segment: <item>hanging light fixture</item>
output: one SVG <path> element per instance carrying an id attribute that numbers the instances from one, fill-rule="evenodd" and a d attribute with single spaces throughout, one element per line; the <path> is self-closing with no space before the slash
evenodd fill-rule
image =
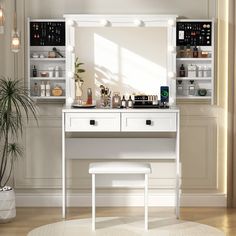
<path id="1" fill-rule="evenodd" d="M 20 34 L 17 30 L 17 21 L 16 6 L 16 0 L 14 0 L 14 13 L 13 28 L 11 42 L 11 48 L 12 52 L 17 53 L 19 52 L 20 48 Z"/>
<path id="2" fill-rule="evenodd" d="M 4 32 L 4 12 L 2 7 L 0 4 L 0 34 L 3 34 Z"/>

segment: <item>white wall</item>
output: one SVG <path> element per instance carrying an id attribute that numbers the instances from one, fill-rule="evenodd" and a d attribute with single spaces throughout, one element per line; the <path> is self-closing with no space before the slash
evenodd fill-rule
<path id="1" fill-rule="evenodd" d="M 218 120 L 219 107 L 199 104 L 192 105 L 181 104 L 181 157 L 183 169 L 183 189 L 185 194 L 190 194 L 188 200 L 187 204 L 194 205 L 199 205 L 199 199 L 202 199 L 201 205 L 215 205 L 219 204 L 224 205 L 224 168 L 219 168 L 224 165 L 224 155 L 218 156 L 217 137 L 217 129 L 220 124 Z M 61 110 L 62 104 L 40 104 L 41 113 L 39 127 L 32 123 L 26 127 L 23 141 L 25 148 L 25 156 L 23 160 L 17 163 L 16 176 L 16 186 L 19 197 L 19 204 L 24 205 L 58 205 L 58 195 L 61 184 L 61 175 L 60 171 L 61 167 Z M 133 13 L 154 14 L 176 14 L 183 17 L 194 18 L 203 18 L 216 17 L 216 0 L 177 0 L 173 1 L 161 0 L 122 0 L 118 1 L 114 0 L 59 0 L 17 0 L 18 8 L 18 21 L 23 37 L 26 33 L 26 17 L 39 18 L 62 18 L 63 13 L 85 13 L 102 14 L 106 13 L 117 14 Z M 89 196 L 90 186 L 90 179 L 87 173 L 88 161 L 78 163 L 73 161 L 69 163 L 68 169 L 70 178 L 70 183 L 73 188 L 79 188 L 85 199 Z M 8 23 L 6 35 L 0 37 L 1 42 L 0 49 L 0 74 L 12 75 L 12 69 L 13 57 L 9 49 L 9 41 L 12 10 L 12 2 L 6 1 L 7 9 Z M 160 199 L 154 196 L 161 194 L 168 199 L 170 189 L 173 187 L 173 177 L 170 169 L 169 172 L 153 174 L 151 182 L 152 186 L 153 199 Z M 26 61 L 25 52 L 23 49 L 18 56 L 19 77 L 27 76 L 24 72 L 26 66 Z M 158 171 L 160 167 L 154 162 L 155 171 Z M 159 189 L 158 183 L 161 183 L 162 189 Z M 72 204 L 78 205 L 77 200 Z M 35 197 L 39 194 L 41 194 L 39 198 Z M 29 195 L 29 199 L 24 197 Z M 182 199 L 186 200 L 186 196 Z"/>

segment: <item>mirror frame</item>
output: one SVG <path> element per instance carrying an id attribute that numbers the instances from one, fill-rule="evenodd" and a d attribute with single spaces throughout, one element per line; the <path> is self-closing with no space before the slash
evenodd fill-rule
<path id="1" fill-rule="evenodd" d="M 66 105 L 70 105 L 74 102 L 75 92 L 75 85 L 73 77 L 74 75 L 75 49 L 75 28 L 78 27 L 167 27 L 167 46 L 168 44 L 167 53 L 167 85 L 169 86 L 170 92 L 169 105 L 176 105 L 176 23 L 177 15 L 103 15 L 81 14 L 65 14 L 64 16 L 66 24 Z"/>

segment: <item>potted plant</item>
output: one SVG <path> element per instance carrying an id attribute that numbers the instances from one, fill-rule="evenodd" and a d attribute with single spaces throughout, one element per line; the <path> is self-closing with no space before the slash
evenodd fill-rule
<path id="1" fill-rule="evenodd" d="M 11 220 L 16 216 L 15 203 L 15 193 L 13 188 L 8 186 L 7 185 L 12 175 L 13 168 L 13 164 L 15 159 L 23 154 L 22 148 L 17 142 L 19 135 L 21 135 L 23 131 L 24 120 L 28 121 L 30 112 L 37 121 L 36 112 L 36 106 L 34 102 L 30 97 L 28 91 L 21 80 L 12 80 L 8 78 L 1 77 L 0 80 L 0 222 L 6 222 Z"/>
<path id="2" fill-rule="evenodd" d="M 80 74 L 85 72 L 85 70 L 81 68 L 81 64 L 82 65 L 85 63 L 80 63 L 78 58 L 77 56 L 75 63 L 75 70 L 74 74 L 75 84 L 75 102 L 80 104 L 82 100 L 83 90 L 82 91 L 82 86 L 84 82 L 84 81 L 81 76 L 82 75 Z"/>

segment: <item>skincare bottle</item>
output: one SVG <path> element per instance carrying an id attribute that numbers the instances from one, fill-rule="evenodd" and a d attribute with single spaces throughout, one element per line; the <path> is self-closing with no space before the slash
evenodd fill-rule
<path id="1" fill-rule="evenodd" d="M 40 88 L 40 92 L 41 90 L 40 95 L 41 97 L 45 97 L 45 91 L 46 89 L 45 84 L 42 80 Z"/>
<path id="2" fill-rule="evenodd" d="M 112 108 L 120 108 L 121 104 L 121 100 L 120 96 L 118 92 L 115 92 L 113 97 L 112 98 Z"/>
<path id="3" fill-rule="evenodd" d="M 31 95 L 35 96 L 39 96 L 39 87 L 37 83 L 35 83 L 33 87 L 33 94 Z"/>
<path id="4" fill-rule="evenodd" d="M 121 108 L 126 108 L 126 102 L 124 94 L 121 101 Z"/>
<path id="5" fill-rule="evenodd" d="M 181 77 L 185 77 L 185 68 L 183 64 L 182 64 L 179 70 L 179 76 Z"/>
<path id="6" fill-rule="evenodd" d="M 198 58 L 199 54 L 198 48 L 195 46 L 193 49 L 193 58 Z"/>
<path id="7" fill-rule="evenodd" d="M 186 56 L 187 58 L 191 58 L 192 57 L 191 46 L 189 45 L 187 45 L 186 50 Z"/>
<path id="8" fill-rule="evenodd" d="M 190 80 L 189 89 L 188 87 L 188 92 L 190 96 L 194 96 L 195 94 L 195 87 L 194 80 Z"/>
<path id="9" fill-rule="evenodd" d="M 51 82 L 47 81 L 46 88 L 46 96 L 49 97 L 50 95 L 50 83 Z"/>
<path id="10" fill-rule="evenodd" d="M 177 95 L 181 96 L 184 95 L 183 82 L 182 84 L 183 81 L 182 80 L 178 80 L 177 83 L 178 83 L 177 86 Z"/>
<path id="11" fill-rule="evenodd" d="M 128 108 L 132 108 L 133 106 L 133 102 L 130 94 L 127 104 Z"/>
<path id="12" fill-rule="evenodd" d="M 33 77 L 37 77 L 37 70 L 35 64 L 33 67 L 32 73 Z"/>

